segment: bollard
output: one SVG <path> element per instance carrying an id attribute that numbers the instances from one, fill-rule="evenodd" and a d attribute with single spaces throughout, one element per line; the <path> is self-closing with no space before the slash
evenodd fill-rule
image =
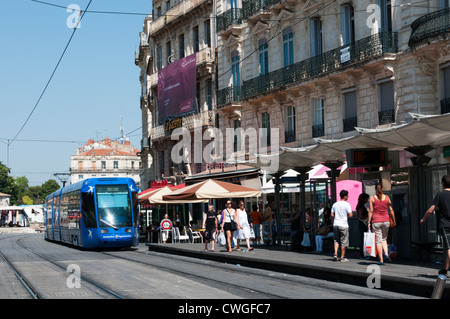
<path id="1" fill-rule="evenodd" d="M 438 275 L 431 298 L 432 299 L 440 299 L 442 295 L 447 277 L 446 275 L 441 274 L 439 275 Z"/>

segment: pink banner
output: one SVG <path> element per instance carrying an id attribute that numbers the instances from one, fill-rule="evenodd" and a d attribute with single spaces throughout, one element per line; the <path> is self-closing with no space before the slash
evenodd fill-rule
<path id="1" fill-rule="evenodd" d="M 158 72 L 158 112 L 159 110 L 158 120 L 160 124 L 168 119 L 179 117 L 187 114 L 196 112 L 196 64 L 196 53 L 178 60 L 170 64 Z"/>

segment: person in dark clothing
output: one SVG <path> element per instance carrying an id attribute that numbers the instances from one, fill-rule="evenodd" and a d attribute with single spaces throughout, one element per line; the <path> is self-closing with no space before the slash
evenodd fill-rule
<path id="1" fill-rule="evenodd" d="M 363 259 L 368 259 L 368 258 L 364 256 L 364 233 L 367 231 L 368 227 L 368 211 L 365 205 L 368 201 L 370 196 L 366 193 L 361 193 L 358 198 L 358 203 L 356 207 L 357 216 L 359 221 L 358 224 L 359 233 L 360 245 L 360 258 Z"/>
<path id="2" fill-rule="evenodd" d="M 424 225 L 426 221 L 433 213 L 436 209 L 437 229 L 441 235 L 443 248 L 446 255 L 444 269 L 440 270 L 439 274 L 447 275 L 447 272 L 450 266 L 450 175 L 444 175 L 442 181 L 443 191 L 437 193 L 434 199 L 433 203 L 426 212 L 424 216 L 420 221 L 420 225 Z"/>
<path id="3" fill-rule="evenodd" d="M 217 215 L 215 211 L 214 210 L 214 205 L 209 205 L 208 208 L 208 212 L 204 213 L 203 225 L 202 226 L 205 230 L 205 251 L 208 251 L 208 243 L 211 242 L 211 251 L 214 252 L 215 239 L 215 235 L 217 227 Z"/>

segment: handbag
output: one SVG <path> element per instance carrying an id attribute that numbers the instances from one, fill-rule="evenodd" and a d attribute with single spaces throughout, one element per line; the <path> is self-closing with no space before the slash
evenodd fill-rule
<path id="1" fill-rule="evenodd" d="M 369 231 L 364 233 L 364 243 L 363 247 L 364 251 L 364 256 L 366 257 L 370 256 L 372 257 L 376 257 L 376 251 L 375 238 L 375 234 Z"/>
<path id="2" fill-rule="evenodd" d="M 237 224 L 235 220 L 233 219 L 231 215 L 228 211 L 228 209 L 226 209 L 228 214 L 230 217 L 230 231 L 236 231 L 237 229 Z"/>
<path id="3" fill-rule="evenodd" d="M 303 235 L 303 239 L 301 245 L 301 246 L 306 247 L 311 247 L 311 244 L 309 234 L 306 232 L 305 231 Z"/>
<path id="4" fill-rule="evenodd" d="M 329 227 L 327 225 L 323 225 L 325 226 L 321 226 L 318 230 L 316 235 L 327 236 L 329 232 Z"/>

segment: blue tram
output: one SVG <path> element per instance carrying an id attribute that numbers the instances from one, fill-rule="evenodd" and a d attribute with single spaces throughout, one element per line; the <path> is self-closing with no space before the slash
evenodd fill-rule
<path id="1" fill-rule="evenodd" d="M 139 242 L 139 225 L 138 190 L 133 178 L 90 178 L 62 188 L 47 196 L 45 204 L 46 211 L 45 222 L 45 239 L 91 249 L 113 247 L 126 247 L 137 246 Z"/>

